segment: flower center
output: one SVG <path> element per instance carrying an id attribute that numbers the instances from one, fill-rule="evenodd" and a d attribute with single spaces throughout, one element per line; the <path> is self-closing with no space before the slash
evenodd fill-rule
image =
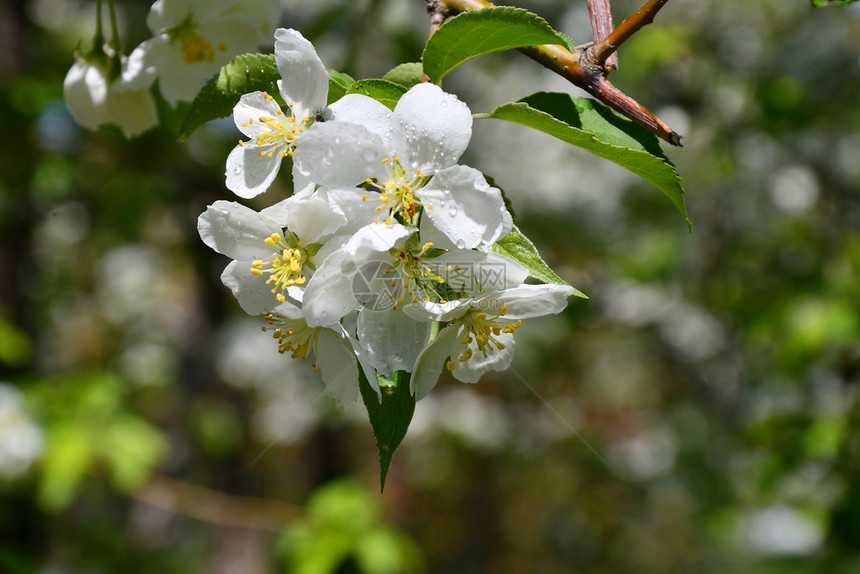
<path id="1" fill-rule="evenodd" d="M 278 350 L 280 354 L 290 353 L 291 358 L 307 359 L 310 352 L 316 352 L 316 345 L 318 337 L 318 328 L 309 328 L 303 319 L 288 319 L 276 316 L 271 312 L 267 314 L 261 312 L 260 316 L 267 324 L 262 327 L 263 332 L 272 332 L 272 337 L 278 342 Z M 317 364 L 312 362 L 313 372 L 317 373 Z"/>
<path id="2" fill-rule="evenodd" d="M 388 174 L 388 180 L 384 182 L 367 179 L 366 182 L 370 188 L 380 191 L 379 199 L 381 203 L 376 209 L 380 212 L 387 211 L 387 216 L 384 222 L 389 225 L 393 223 L 395 215 L 399 215 L 404 225 L 412 225 L 417 213 L 417 208 L 421 206 L 421 202 L 415 198 L 414 191 L 425 185 L 427 178 L 418 168 L 414 175 L 408 175 L 406 169 L 398 162 L 400 157 L 396 156 L 392 159 L 386 158 L 382 160 Z M 367 200 L 366 195 L 362 199 Z M 379 219 L 375 220 L 377 224 Z"/>
<path id="3" fill-rule="evenodd" d="M 282 157 L 290 156 L 294 154 L 296 138 L 305 133 L 313 122 L 311 118 L 304 117 L 298 120 L 292 114 L 287 117 L 281 109 L 277 109 L 275 117 L 259 116 L 256 121 L 263 126 L 261 133 L 257 134 L 254 139 L 254 144 L 259 147 L 272 147 L 267 151 L 260 151 L 258 155 L 272 157 L 277 152 Z M 264 91 L 264 98 L 269 102 L 273 102 L 274 98 Z M 248 123 L 241 124 L 246 127 L 256 120 L 250 118 Z M 290 103 L 288 107 L 292 108 L 294 104 Z M 246 143 L 240 140 L 240 146 Z"/>
<path id="4" fill-rule="evenodd" d="M 418 248 L 392 249 L 391 254 L 396 258 L 391 266 L 382 272 L 387 275 L 391 278 L 386 277 L 384 286 L 389 295 L 394 301 L 393 310 L 405 303 L 415 303 L 419 297 L 425 301 L 436 301 L 446 302 L 445 297 L 447 292 L 445 288 L 446 279 L 440 275 L 424 260 L 423 256 L 434 245 L 431 241 Z"/>
<path id="5" fill-rule="evenodd" d="M 308 280 L 302 272 L 309 260 L 309 255 L 306 249 L 300 246 L 297 240 L 288 243 L 282 239 L 281 234 L 274 233 L 263 241 L 267 246 L 275 248 L 276 252 L 268 263 L 261 260 L 254 260 L 250 272 L 261 277 L 265 272 L 270 275 L 266 282 L 273 285 L 272 293 L 276 293 L 277 300 L 282 303 L 286 300 L 282 291 L 291 286 L 302 285 Z"/>
<path id="6" fill-rule="evenodd" d="M 502 350 L 506 345 L 496 338 L 503 333 L 512 333 L 521 326 L 522 321 L 518 320 L 514 322 L 499 321 L 507 312 L 507 307 L 503 304 L 499 309 L 498 315 L 491 317 L 479 309 L 470 309 L 460 320 L 464 327 L 463 336 L 459 342 L 465 346 L 464 352 L 458 358 L 458 362 L 464 362 L 470 359 L 473 355 L 471 344 L 474 342 L 484 358 L 496 350 Z M 456 363 L 448 360 L 446 367 L 450 371 L 456 367 Z"/>
<path id="7" fill-rule="evenodd" d="M 172 39 L 179 42 L 181 48 L 183 61 L 187 64 L 191 64 L 199 62 L 212 62 L 215 57 L 215 49 L 212 43 L 198 34 L 196 31 L 196 25 L 190 17 L 181 24 L 169 32 Z M 220 51 L 226 50 L 226 46 L 222 43 L 217 46 Z"/>

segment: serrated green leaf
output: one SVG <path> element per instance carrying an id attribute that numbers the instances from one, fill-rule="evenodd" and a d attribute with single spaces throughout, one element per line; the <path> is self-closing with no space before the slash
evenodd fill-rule
<path id="1" fill-rule="evenodd" d="M 347 74 L 333 70 L 328 70 L 329 80 L 329 87 L 327 99 L 327 105 L 329 105 L 336 101 L 346 94 L 348 89 L 355 81 L 352 77 Z"/>
<path id="2" fill-rule="evenodd" d="M 401 85 L 408 88 L 423 82 L 423 64 L 419 62 L 411 62 L 409 63 L 403 63 L 390 70 L 384 75 L 382 79 Z"/>
<path id="3" fill-rule="evenodd" d="M 503 104 L 488 114 L 476 114 L 476 118 L 496 118 L 521 124 L 545 132 L 573 145 L 580 147 L 622 166 L 656 186 L 670 199 L 690 226 L 690 222 L 687 216 L 681 179 L 671 162 L 664 155 L 655 136 L 640 126 L 614 112 L 602 104 L 589 99 L 575 98 L 567 94 L 539 92 L 514 103 Z"/>
<path id="4" fill-rule="evenodd" d="M 491 251 L 509 258 L 524 266 L 529 272 L 530 276 L 547 283 L 569 285 L 562 279 L 543 261 L 534 245 L 515 225 L 511 232 L 490 247 Z M 574 295 L 582 298 L 589 299 L 585 294 L 574 288 Z"/>
<path id="5" fill-rule="evenodd" d="M 528 46 L 546 44 L 558 44 L 569 47 L 569 38 L 554 30 L 544 19 L 524 9 L 509 7 L 490 7 L 462 13 L 445 22 L 429 39 L 423 53 L 423 71 L 437 84 L 448 72 L 470 59 L 483 54 Z"/>
<path id="6" fill-rule="evenodd" d="M 255 54 L 244 54 L 236 57 L 207 82 L 192 102 L 180 129 L 178 140 L 182 143 L 196 130 L 210 121 L 230 115 L 242 95 L 256 91 L 266 91 L 274 96 L 278 95 L 277 81 L 280 77 L 273 55 Z"/>
<path id="7" fill-rule="evenodd" d="M 400 97 L 407 91 L 407 87 L 382 79 L 367 79 L 357 81 L 351 85 L 347 92 L 349 94 L 360 94 L 368 96 L 378 101 L 393 110 Z"/>
<path id="8" fill-rule="evenodd" d="M 359 384 L 362 398 L 367 410 L 377 445 L 380 465 L 380 490 L 384 489 L 385 481 L 391 462 L 392 456 L 405 436 L 414 413 L 416 400 L 410 391 L 409 385 L 411 374 L 403 371 L 397 371 L 393 381 L 379 377 L 382 399 L 380 403 L 379 397 L 369 384 L 362 369 L 359 369 Z"/>

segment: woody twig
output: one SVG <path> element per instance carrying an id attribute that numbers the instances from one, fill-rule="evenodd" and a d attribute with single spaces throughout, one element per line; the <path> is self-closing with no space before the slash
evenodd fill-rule
<path id="1" fill-rule="evenodd" d="M 681 146 L 681 136 L 670 128 L 634 99 L 620 91 L 605 78 L 613 68 L 610 58 L 622 43 L 644 26 L 652 22 L 656 14 L 668 0 L 648 0 L 641 8 L 611 31 L 605 38 L 571 52 L 560 45 L 543 45 L 520 48 L 521 52 L 568 80 L 611 108 L 632 120 L 673 145 Z M 496 7 L 486 0 L 427 0 L 432 22 L 471 10 Z M 600 25 L 606 25 L 604 16 Z M 588 4 L 597 6 L 597 1 Z M 598 7 L 598 14 L 604 14 Z"/>

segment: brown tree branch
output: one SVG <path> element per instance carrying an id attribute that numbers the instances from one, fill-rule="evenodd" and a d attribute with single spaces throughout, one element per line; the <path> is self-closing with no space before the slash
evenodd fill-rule
<path id="1" fill-rule="evenodd" d="M 595 38 L 595 44 L 589 49 L 590 55 L 600 66 L 613 55 L 621 44 L 643 27 L 648 24 L 652 23 L 658 11 L 666 4 L 669 0 L 648 0 L 645 4 L 632 15 L 619 24 L 607 37 L 600 41 Z"/>
<path id="2" fill-rule="evenodd" d="M 608 71 L 607 60 L 619 45 L 639 29 L 653 20 L 655 13 L 669 0 L 650 0 L 634 14 L 628 18 L 599 43 L 571 52 L 560 45 L 543 45 L 526 47 L 518 50 L 587 92 L 600 101 L 673 145 L 681 146 L 681 136 L 657 118 L 646 108 L 613 86 L 606 78 Z M 437 4 L 450 15 L 477 9 L 495 7 L 492 3 L 485 0 L 427 0 L 428 4 Z"/>
<path id="3" fill-rule="evenodd" d="M 613 30 L 610 4 L 610 0 L 587 0 L 588 7 L 591 23 L 594 43 L 601 42 L 606 39 Z M 613 52 L 605 61 L 605 66 L 610 70 L 618 69 L 618 56 L 617 52 Z"/>
<path id="4" fill-rule="evenodd" d="M 299 507 L 268 499 L 233 496 L 167 477 L 156 473 L 142 490 L 132 495 L 134 499 L 176 515 L 181 515 L 226 527 L 257 530 L 279 533 L 289 524 L 302 516 L 303 510 Z"/>

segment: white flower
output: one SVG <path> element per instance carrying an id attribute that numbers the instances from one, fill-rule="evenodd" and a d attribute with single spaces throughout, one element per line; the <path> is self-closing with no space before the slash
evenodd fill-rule
<path id="1" fill-rule="evenodd" d="M 301 147 L 295 154 L 296 171 L 313 182 L 333 189 L 365 184 L 367 201 L 376 200 L 381 219 L 390 225 L 397 218 L 406 225 L 414 225 L 420 213 L 426 214 L 432 224 L 460 249 L 492 244 L 509 232 L 512 224 L 499 190 L 490 186 L 478 170 L 455 164 L 467 146 L 471 136 L 471 114 L 466 104 L 432 84 L 418 84 L 402 96 L 392 113 L 379 102 L 360 95 L 348 95 L 341 99 L 333 121 L 315 124 L 303 137 Z"/>
<path id="2" fill-rule="evenodd" d="M 282 9 L 279 0 L 158 0 L 153 4 L 146 22 L 155 37 L 145 41 L 132 52 L 124 79 L 136 87 L 150 86 L 157 77 L 162 95 L 174 107 L 179 100 L 188 101 L 193 99 L 204 83 L 237 54 L 252 51 L 269 36 Z"/>
<path id="3" fill-rule="evenodd" d="M 461 299 L 445 303 L 424 303 L 405 307 L 404 311 L 418 318 L 427 318 L 438 321 L 450 322 L 416 359 L 410 383 L 412 391 L 420 400 L 434 387 L 444 366 L 461 382 L 475 383 L 487 370 L 504 370 L 510 366 L 514 351 L 514 333 L 524 319 L 561 312 L 567 304 L 567 299 L 574 291 L 571 287 L 559 285 L 523 285 L 474 298 Z"/>
<path id="4" fill-rule="evenodd" d="M 314 120 L 326 107 L 329 80 L 328 75 L 312 44 L 295 30 L 282 28 L 275 31 L 275 59 L 282 78 L 279 82 L 279 90 L 289 109 L 285 114 L 273 97 L 263 92 L 256 92 L 242 96 L 233 113 L 235 123 L 241 132 L 251 139 L 238 145 L 227 158 L 226 186 L 241 197 L 250 198 L 266 191 L 277 174 L 283 157 L 292 155 L 296 147 L 296 140 L 303 135 Z"/>
<path id="5" fill-rule="evenodd" d="M 522 283 L 528 274 L 525 268 L 503 256 L 470 250 L 438 250 L 429 243 L 420 244 L 415 229 L 394 223 L 390 225 L 372 224 L 359 230 L 337 250 L 331 253 L 316 271 L 304 294 L 303 307 L 306 320 L 311 325 L 323 325 L 339 319 L 355 309 L 359 309 L 357 329 L 359 340 L 376 369 L 390 379 L 397 370 L 410 371 L 418 355 L 427 344 L 432 321 L 426 316 L 404 314 L 400 309 L 418 302 L 444 302 L 448 299 L 501 289 Z"/>
<path id="6" fill-rule="evenodd" d="M 306 189 L 293 196 L 259 212 L 234 202 L 216 201 L 198 218 L 198 230 L 203 242 L 216 251 L 233 259 L 222 276 L 222 280 L 233 292 L 242 307 L 251 314 L 270 310 L 285 299 L 285 292 L 297 299 L 301 299 L 300 287 L 304 286 L 314 269 L 330 252 L 338 247 L 342 241 L 331 240 L 337 233 L 350 234 L 359 226 L 343 210 L 353 213 L 367 208 L 353 194 L 340 198 L 324 189 L 316 190 Z"/>
<path id="7" fill-rule="evenodd" d="M 64 96 L 68 107 L 77 122 L 86 129 L 95 130 L 105 124 L 117 124 L 127 138 L 138 135 L 158 124 L 156 109 L 149 88 L 134 89 L 118 79 L 109 82 L 105 68 L 101 63 L 79 59 L 72 66 L 64 79 Z M 123 58 L 120 65 L 125 66 L 128 62 Z"/>
<path id="8" fill-rule="evenodd" d="M 379 394 L 378 380 L 372 368 L 357 351 L 354 340 L 348 335 L 342 326 L 336 323 L 321 327 L 309 327 L 303 318 L 301 309 L 287 300 L 269 313 L 259 313 L 266 323 L 262 330 L 271 332 L 280 353 L 289 353 L 292 358 L 308 359 L 312 352 L 315 360 L 312 364 L 315 373 L 319 372 L 324 383 L 326 394 L 334 399 L 339 407 L 343 408 L 357 399 L 359 395 L 358 359 L 371 386 Z"/>

